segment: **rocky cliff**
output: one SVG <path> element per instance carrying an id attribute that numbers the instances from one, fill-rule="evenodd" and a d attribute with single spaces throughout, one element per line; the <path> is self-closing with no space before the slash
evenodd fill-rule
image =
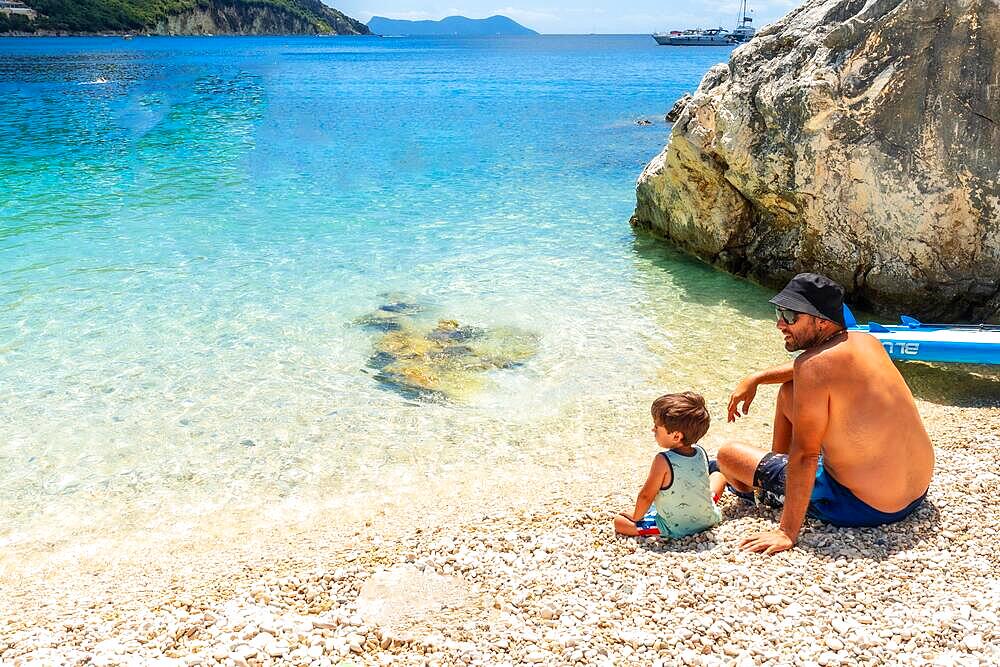
<path id="1" fill-rule="evenodd" d="M 23 0 L 38 13 L 34 20 L 4 21 L 4 15 L 0 13 L 0 33 L 7 31 L 32 32 L 40 34 L 81 34 L 150 32 L 168 34 L 370 34 L 367 26 L 326 5 L 320 0 L 157 0 L 153 3 L 149 0 Z"/>
<path id="2" fill-rule="evenodd" d="M 648 165 L 638 180 L 634 226 L 662 234 L 675 244 L 731 272 L 776 286 L 803 269 L 824 272 L 845 285 L 851 302 L 888 315 L 906 311 L 925 318 L 999 319 L 1000 307 L 1000 4 L 995 0 L 810 0 L 733 52 L 729 62 L 712 67 L 678 117 L 666 149 Z"/>
<path id="3" fill-rule="evenodd" d="M 310 11 L 302 12 L 294 11 L 282 4 L 255 3 L 236 0 L 212 0 L 208 2 L 201 2 L 191 9 L 165 17 L 157 22 L 154 31 L 161 34 L 177 34 L 192 35 L 203 34 L 254 35 L 277 34 L 370 34 L 367 26 L 319 2 L 298 2 Z"/>

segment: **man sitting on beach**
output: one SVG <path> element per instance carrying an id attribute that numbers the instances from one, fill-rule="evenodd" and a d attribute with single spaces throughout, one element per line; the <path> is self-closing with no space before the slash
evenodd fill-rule
<path id="1" fill-rule="evenodd" d="M 777 322 L 788 351 L 805 350 L 795 361 L 753 374 L 741 381 L 730 398 L 728 420 L 746 414 L 760 384 L 780 384 L 770 453 L 742 443 L 723 444 L 718 453 L 718 466 L 738 495 L 751 499 L 756 488 L 765 503 L 783 507 L 779 529 L 750 535 L 740 543 L 742 549 L 770 554 L 793 548 L 806 514 L 838 526 L 872 526 L 900 521 L 924 501 L 933 471 L 934 453 L 909 388 L 877 339 L 865 333 L 846 331 L 843 313 L 843 287 L 819 274 L 798 274 L 771 302 L 776 306 Z"/>

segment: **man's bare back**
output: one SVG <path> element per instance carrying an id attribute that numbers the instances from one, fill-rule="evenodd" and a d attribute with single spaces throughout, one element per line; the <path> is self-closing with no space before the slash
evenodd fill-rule
<path id="1" fill-rule="evenodd" d="M 846 331 L 843 313 L 843 287 L 819 274 L 798 274 L 770 301 L 776 306 L 776 322 L 788 351 L 804 351 L 795 361 L 752 374 L 740 382 L 729 401 L 729 421 L 747 411 L 760 384 L 780 384 L 770 453 L 744 443 L 728 443 L 719 449 L 717 465 L 736 493 L 750 499 L 755 491 L 766 503 L 783 507 L 779 529 L 751 535 L 740 544 L 745 549 L 773 553 L 793 547 L 806 515 L 841 526 L 871 526 L 903 520 L 923 502 L 933 473 L 934 453 L 911 392 L 879 342 L 868 334 Z"/>
<path id="2" fill-rule="evenodd" d="M 827 344 L 802 354 L 796 362 L 797 369 L 813 366 L 821 373 L 829 390 L 829 419 L 822 447 L 823 464 L 834 478 L 870 506 L 887 513 L 901 510 L 925 492 L 930 482 L 934 464 L 934 452 L 909 388 L 877 339 L 865 333 L 850 332 Z"/>

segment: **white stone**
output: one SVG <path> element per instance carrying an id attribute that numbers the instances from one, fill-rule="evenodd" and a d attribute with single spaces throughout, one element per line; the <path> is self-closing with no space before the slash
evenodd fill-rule
<path id="1" fill-rule="evenodd" d="M 840 619 L 836 619 L 832 621 L 832 626 L 838 633 L 843 635 L 848 633 L 851 627 L 848 623 Z"/>
<path id="2" fill-rule="evenodd" d="M 978 651 L 982 649 L 984 645 L 984 642 L 981 636 L 977 634 L 972 634 L 964 637 L 963 644 L 969 651 Z"/>
<path id="3" fill-rule="evenodd" d="M 839 662 L 837 656 L 833 653 L 828 651 L 821 654 L 818 659 L 818 664 L 822 667 L 826 667 L 830 665 L 835 665 Z"/>

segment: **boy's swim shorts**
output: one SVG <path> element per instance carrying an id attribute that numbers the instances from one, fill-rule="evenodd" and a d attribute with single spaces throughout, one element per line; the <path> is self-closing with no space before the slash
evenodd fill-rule
<path id="1" fill-rule="evenodd" d="M 651 506 L 642 519 L 636 523 L 636 527 L 640 536 L 659 536 L 660 533 L 656 523 L 656 511 L 655 506 Z"/>

